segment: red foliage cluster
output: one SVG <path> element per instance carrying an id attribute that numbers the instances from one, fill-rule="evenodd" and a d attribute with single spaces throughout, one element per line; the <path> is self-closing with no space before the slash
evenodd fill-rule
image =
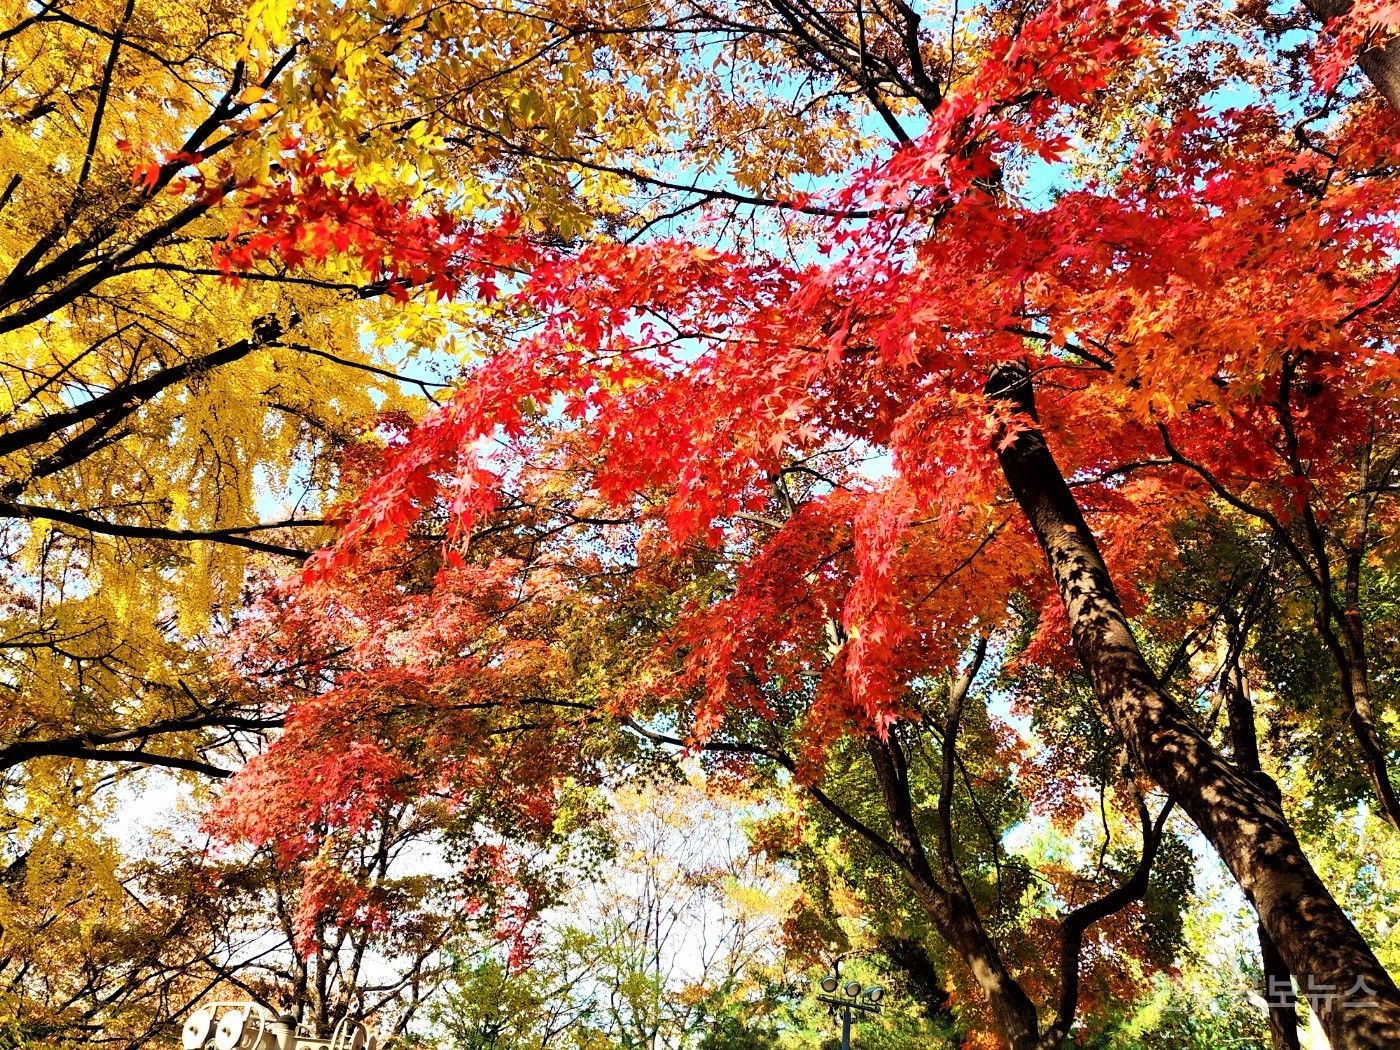
<path id="1" fill-rule="evenodd" d="M 997 364 L 1029 358 L 1040 389 L 1041 422 L 1122 580 L 1145 580 L 1173 555 L 1172 528 L 1211 495 L 1242 493 L 1280 518 L 1338 511 L 1356 441 L 1372 427 L 1397 425 L 1395 163 L 1400 141 L 1390 112 L 1360 104 L 1306 141 L 1293 118 L 1263 105 L 1225 112 L 1190 110 L 1147 132 L 1112 183 L 1082 185 L 1035 209 L 999 185 L 1010 155 L 1062 156 L 1066 122 L 1170 21 L 1167 5 L 1136 1 L 1052 6 L 994 48 L 918 141 L 858 175 L 833 203 L 862 217 L 833 221 L 826 261 L 802 264 L 726 254 L 674 240 L 642 245 L 596 244 L 568 257 L 528 251 L 509 224 L 485 233 L 353 190 L 311 156 L 253 203 L 255 218 L 225 253 L 230 266 L 272 255 L 299 262 L 349 250 L 374 277 L 451 292 L 501 266 L 530 266 L 512 304 L 539 322 L 531 337 L 474 367 L 456 396 L 391 448 L 336 547 L 315 558 L 288 623 L 352 654 L 331 692 L 299 705 L 281 742 L 244 774 L 225 807 L 234 830 L 273 836 L 300 858 L 328 825 L 353 826 L 370 806 L 400 790 L 445 792 L 463 805 L 482 786 L 521 829 L 548 823 L 551 785 L 583 770 L 579 744 L 599 708 L 625 718 L 663 700 L 694 699 L 696 740 L 738 717 L 773 717 L 774 691 L 814 683 L 799 719 L 811 764 L 846 729 L 880 732 L 903 713 L 912 682 L 952 667 L 972 635 L 1010 622 L 1009 595 L 1050 598 L 1038 548 L 1003 498 L 993 445 L 1023 424 L 981 393 Z M 568 564 L 462 558 L 533 465 L 535 499 L 548 502 L 560 454 L 572 492 L 637 523 L 642 535 L 630 552 L 638 584 L 697 543 L 731 552 L 732 587 L 721 599 L 682 602 L 675 630 L 638 636 L 656 650 L 606 702 L 506 745 L 482 710 L 516 712 L 570 680 L 561 623 L 595 615 L 597 596 L 577 581 L 605 574 L 606 551 L 583 546 Z M 881 457 L 880 470 L 845 464 L 781 519 L 772 515 L 784 472 L 838 446 Z M 383 569 L 396 557 L 421 557 L 414 530 L 443 516 L 455 559 L 411 588 Z M 1065 648 L 1057 599 L 1025 658 L 1049 661 Z"/>
<path id="2" fill-rule="evenodd" d="M 334 165 L 293 138 L 284 142 L 283 158 L 266 184 L 249 183 L 240 195 L 240 220 L 216 252 L 217 262 L 228 275 L 273 258 L 292 268 L 334 259 L 355 261 L 372 283 L 382 282 L 391 296 L 405 301 L 413 288 L 426 288 L 444 300 L 468 290 L 483 301 L 496 298 L 502 272 L 529 266 L 538 259 L 527 239 L 519 235 L 519 217 L 508 211 L 491 226 L 462 221 L 441 207 L 426 209 L 409 198 L 397 198 L 356 184 L 352 165 Z"/>

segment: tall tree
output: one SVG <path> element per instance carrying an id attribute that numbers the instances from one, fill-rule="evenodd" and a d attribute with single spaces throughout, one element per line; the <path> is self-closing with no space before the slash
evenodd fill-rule
<path id="1" fill-rule="evenodd" d="M 1335 1046 L 1384 1046 L 1400 1027 L 1400 994 L 1307 862 L 1276 798 L 1222 756 L 1146 664 L 1126 620 L 1142 595 L 1116 591 L 1081 507 L 1092 510 L 1122 579 L 1145 580 L 1172 549 L 1170 525 L 1217 500 L 1254 516 L 1314 576 L 1323 637 L 1354 617 L 1336 595 L 1315 505 L 1343 502 L 1362 456 L 1357 435 L 1384 451 L 1393 419 L 1390 114 L 1368 97 L 1329 96 L 1328 122 L 1298 121 L 1289 92 L 1225 112 L 1199 86 L 1258 89 L 1258 81 L 1212 80 L 1210 55 L 1163 105 L 1145 106 L 1140 78 L 1170 51 L 1171 7 L 1134 5 L 991 10 L 956 47 L 967 66 L 930 75 L 917 14 L 891 11 L 869 45 L 865 13 L 780 7 L 740 26 L 859 90 L 902 148 L 851 177 L 843 190 L 777 202 L 833 219 L 822 244 L 832 261 L 774 257 L 748 242 L 595 244 L 575 254 L 541 252 L 513 304 L 540 321 L 538 332 L 475 367 L 452 405 L 412 432 L 333 551 L 313 567 L 314 588 L 365 587 L 359 565 L 441 503 L 454 541 L 495 530 L 522 468 L 482 442 L 519 439 L 536 420 L 578 419 L 578 435 L 522 449 L 535 466 L 563 450 L 596 508 L 559 515 L 535 494 L 526 503 L 569 528 L 641 520 L 676 546 L 731 537 L 745 550 L 729 594 L 685 610 L 677 633 L 687 657 L 677 683 L 699 699 L 689 736 L 702 744 L 738 715 L 773 716 L 766 690 L 798 674 L 815 674 L 793 772 L 811 778 L 832 739 L 848 728 L 869 736 L 882 788 L 902 782 L 897 737 L 915 680 L 951 670 L 979 633 L 1007 624 L 1012 593 L 1059 604 L 1041 619 L 1047 645 L 1067 627 L 1107 718 L 1132 757 L 1198 823 L 1257 907 L 1265 931 L 1299 981 L 1339 990 L 1319 1010 Z M 890 857 L 920 880 L 944 935 L 959 948 L 1013 1046 L 1061 1039 L 1067 1011 L 1047 1027 L 957 894 L 918 872 L 920 849 L 896 790 Z M 772 515 L 785 472 L 833 444 L 884 451 L 894 472 L 878 483 L 844 472 L 797 514 Z M 1342 644 L 1354 670 L 1344 693 L 1362 755 L 1385 805 L 1388 757 L 1358 684 L 1366 666 Z M 1016 191 L 1016 170 L 1032 163 L 1058 166 L 1061 193 L 1041 208 Z M 470 672 L 518 704 L 524 697 L 502 650 Z M 471 610 L 494 627 L 514 613 L 489 575 Z M 468 576 L 445 572 L 439 597 L 509 565 L 471 562 Z M 1068 167 L 1071 133 L 1090 151 L 1087 179 Z M 651 734 L 636 692 L 611 705 Z M 398 757 L 374 773 L 382 789 L 405 772 Z M 298 768 L 294 744 L 264 770 Z M 1110 144 L 1132 159 L 1095 161 L 1092 150 Z M 1032 368 L 1052 398 L 1031 399 Z M 1051 441 L 1072 465 L 1067 475 L 1048 453 Z M 913 113 L 926 130 L 912 135 L 900 118 Z M 754 515 L 770 521 L 770 532 L 750 536 Z M 833 585 L 847 554 L 853 580 Z M 1020 509 L 999 500 L 1004 479 Z"/>

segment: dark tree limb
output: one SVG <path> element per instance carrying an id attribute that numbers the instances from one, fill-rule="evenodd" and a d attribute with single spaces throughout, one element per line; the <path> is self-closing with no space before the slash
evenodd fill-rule
<path id="1" fill-rule="evenodd" d="M 1161 843 L 1166 822 L 1173 808 L 1173 803 L 1168 800 L 1154 821 L 1143 801 L 1139 798 L 1138 805 L 1143 844 L 1139 862 L 1129 879 L 1102 896 L 1081 906 L 1068 914 L 1061 923 L 1060 992 L 1056 1020 L 1047 1031 L 1042 1044 L 1045 1050 L 1057 1050 L 1069 1035 L 1077 1010 L 1079 995 L 1081 953 L 1084 934 L 1093 924 L 1140 900 L 1145 896 L 1157 850 Z"/>
<path id="2" fill-rule="evenodd" d="M 1282 796 L 1276 783 L 1262 771 L 1253 707 L 1241 663 L 1248 635 L 1255 622 L 1270 569 L 1266 566 L 1258 575 L 1244 598 L 1239 616 L 1227 624 L 1228 644 L 1221 684 L 1227 711 L 1232 754 L 1235 764 L 1244 772 L 1252 775 L 1258 784 L 1281 806 Z M 1292 975 L 1268 931 L 1261 923 L 1257 928 L 1263 982 L 1262 993 L 1265 1005 L 1273 1050 L 1301 1050 L 1297 1010 L 1292 998 Z"/>
<path id="3" fill-rule="evenodd" d="M 199 372 L 234 362 L 279 339 L 284 331 L 283 322 L 267 316 L 254 321 L 252 335 L 199 357 L 157 370 L 141 379 L 126 383 L 70 408 L 56 412 L 0 436 L 0 456 L 4 456 L 50 439 L 66 429 L 114 413 L 128 413 L 138 405 Z"/>
<path id="4" fill-rule="evenodd" d="M 985 388 L 988 396 L 1018 408 L 1032 425 L 1020 431 L 997 454 L 1010 488 L 1040 543 L 1065 606 L 1076 649 L 1108 719 L 1120 732 L 1137 767 L 1151 777 L 1187 812 L 1214 847 L 1246 895 L 1291 972 L 1314 987 L 1333 987 L 1338 994 L 1320 1000 L 1317 1013 L 1334 1050 L 1380 1050 L 1400 1045 L 1400 991 L 1311 866 L 1278 803 L 1249 778 L 1230 765 L 1161 686 L 1145 660 L 1130 629 L 1098 546 L 1038 426 L 1029 371 L 1025 365 L 1007 364 L 994 371 Z M 1348 996 L 1363 983 L 1367 1010 L 1344 1006 Z"/>
<path id="5" fill-rule="evenodd" d="M 144 726 L 103 732 L 77 733 L 55 738 L 16 741 L 0 748 L 0 772 L 38 758 L 49 757 L 66 757 L 86 760 L 131 762 L 149 765 L 162 765 L 189 770 L 220 778 L 228 776 L 229 772 L 211 764 L 152 753 L 145 750 L 145 744 L 154 738 L 209 729 L 260 731 L 282 727 L 284 719 L 280 716 L 262 717 L 212 711 L 202 711 L 152 722 Z M 139 746 L 124 749 L 111 746 L 134 743 Z"/>
<path id="6" fill-rule="evenodd" d="M 232 776 L 234 771 L 217 766 L 205 761 L 137 750 L 88 748 L 75 745 L 63 748 L 54 748 L 47 752 L 47 756 L 108 763 L 123 763 L 181 770 L 221 780 Z"/>
<path id="7" fill-rule="evenodd" d="M 209 541 L 302 561 L 310 552 L 252 538 L 250 534 L 280 528 L 318 526 L 325 524 L 322 519 L 294 519 L 285 521 L 211 529 L 179 529 L 112 522 L 79 512 L 0 501 L 0 515 L 14 518 L 48 520 L 69 526 L 80 531 L 126 538 L 164 540 L 180 542 Z"/>

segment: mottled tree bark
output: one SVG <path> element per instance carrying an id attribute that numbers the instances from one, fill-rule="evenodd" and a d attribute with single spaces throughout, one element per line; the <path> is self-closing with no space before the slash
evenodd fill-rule
<path id="1" fill-rule="evenodd" d="M 1392 107 L 1400 112 L 1400 38 L 1395 38 L 1380 46 L 1365 50 L 1357 58 L 1358 65 Z M 1353 5 L 1353 0 L 1305 0 L 1305 6 L 1323 22 L 1347 13 Z"/>
<path id="2" fill-rule="evenodd" d="M 1259 754 L 1253 707 L 1239 662 L 1248 629 L 1248 624 L 1232 630 L 1223 684 L 1226 696 L 1232 756 L 1239 771 L 1250 776 L 1281 807 L 1282 795 L 1272 778 L 1263 773 Z M 1300 1050 L 1297 1009 L 1292 999 L 1291 972 L 1267 930 L 1261 923 L 1257 929 L 1262 971 L 1262 993 L 1265 1000 L 1271 1040 L 1274 1050 Z"/>
<path id="3" fill-rule="evenodd" d="M 1228 763 L 1161 687 L 1135 641 L 1095 540 L 1039 429 L 1033 426 L 1020 432 L 998 455 L 1008 483 L 1042 547 L 1066 609 L 1075 647 L 1105 714 L 1122 735 L 1135 762 L 1187 812 L 1216 850 L 1256 909 L 1259 920 L 1291 972 L 1318 997 L 1316 1011 L 1334 1050 L 1400 1047 L 1400 991 L 1314 871 L 1275 799 Z M 1008 401 L 1036 421 L 1031 381 L 1026 366 L 1010 365 L 997 369 L 987 383 L 988 396 Z"/>

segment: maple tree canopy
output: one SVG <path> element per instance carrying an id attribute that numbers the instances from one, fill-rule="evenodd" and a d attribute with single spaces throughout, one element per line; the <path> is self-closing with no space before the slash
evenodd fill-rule
<path id="1" fill-rule="evenodd" d="M 920 693 L 931 680 L 958 680 L 971 654 L 1033 622 L 1020 662 L 1064 670 L 1071 645 L 1134 769 L 1191 816 L 1259 912 L 1262 933 L 1295 978 L 1373 991 L 1371 1010 L 1324 1001 L 1317 1012 L 1335 1048 L 1400 1042 L 1400 991 L 1308 863 L 1273 785 L 1237 741 L 1227 757 L 1149 668 L 1127 620 L 1146 612 L 1151 583 L 1178 558 L 1181 525 L 1220 512 L 1276 546 L 1312 597 L 1315 631 L 1338 670 L 1343 711 L 1377 811 L 1400 823 L 1370 669 L 1375 641 L 1355 598 L 1368 573 L 1390 564 L 1400 427 L 1395 349 L 1400 122 L 1384 96 L 1337 88 L 1354 61 L 1379 85 L 1395 10 L 1379 2 L 1351 7 L 1308 58 L 1312 80 L 1231 105 L 1203 90 L 1181 103 L 1132 109 L 1135 76 L 1170 57 L 1188 13 L 1155 0 L 1040 5 L 1009 21 L 990 18 L 969 70 L 925 101 L 921 129 L 821 189 L 772 199 L 774 240 L 675 235 L 560 243 L 511 208 L 469 218 L 328 164 L 313 138 L 288 140 L 286 171 L 249 199 L 219 256 L 229 268 L 351 255 L 401 297 L 470 295 L 519 320 L 521 332 L 469 365 L 452 399 L 414 424 L 395 418 L 346 458 L 340 537 L 249 626 L 251 657 L 308 669 L 318 651 L 351 649 L 354 664 L 292 710 L 284 736 L 235 780 L 217 817 L 226 833 L 268 842 L 317 873 L 304 921 L 334 913 L 374 922 L 374 902 L 316 862 L 329 828 L 360 828 L 387 798 L 493 792 L 494 811 L 477 817 L 512 835 L 548 834 L 564 784 L 601 778 L 603 740 L 637 739 L 781 764 L 797 782 L 817 787 L 833 748 L 865 739 L 885 798 L 899 800 L 902 728 L 928 722 Z M 937 872 L 893 802 L 886 853 L 965 964 L 1001 1038 L 1014 1047 L 1059 1046 L 1075 1021 L 1080 938 L 1098 911 L 1065 924 L 1066 961 L 1053 992 L 1026 985 L 977 913 L 948 848 Z M 1055 173 L 1048 203 L 1016 184 L 1026 167 Z M 755 742 L 765 721 L 783 726 L 785 751 Z M 1145 819 L 1140 830 L 1147 867 L 1161 827 Z M 788 221 L 803 249 L 775 247 Z M 1073 167 L 1094 142 L 1109 160 Z M 474 859 L 507 870 L 503 846 Z M 699 584 L 722 560 L 724 584 Z"/>

